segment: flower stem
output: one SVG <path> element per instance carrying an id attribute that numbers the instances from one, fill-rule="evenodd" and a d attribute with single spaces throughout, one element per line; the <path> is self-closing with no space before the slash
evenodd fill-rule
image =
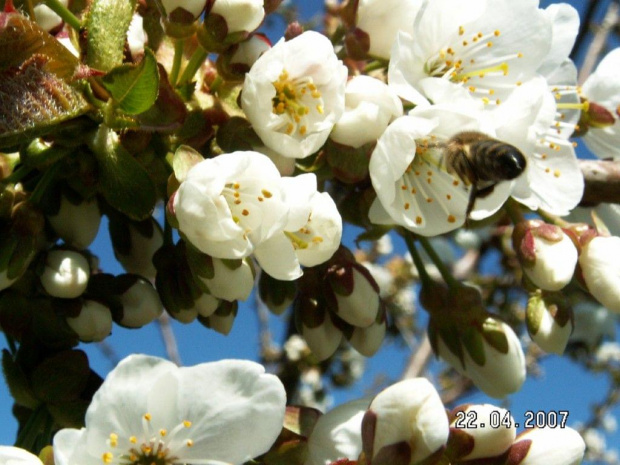
<path id="1" fill-rule="evenodd" d="M 61 166 L 61 163 L 56 163 L 48 168 L 42 176 L 38 182 L 34 190 L 30 196 L 30 201 L 35 204 L 38 205 L 41 200 L 43 196 L 56 178 L 56 174 L 59 170 Z"/>
<path id="2" fill-rule="evenodd" d="M 44 426 L 48 413 L 45 404 L 40 404 L 31 414 L 16 439 L 15 446 L 28 450 L 34 453 L 39 452 L 34 450 L 36 444 L 41 430 Z"/>
<path id="3" fill-rule="evenodd" d="M 520 206 L 517 202 L 512 199 L 508 199 L 505 205 L 505 210 L 511 220 L 515 225 L 525 220 L 521 210 Z"/>
<path id="4" fill-rule="evenodd" d="M 431 285 L 433 281 L 427 271 L 419 253 L 416 247 L 411 233 L 403 231 L 401 235 L 404 239 L 417 269 L 421 280 L 423 285 Z"/>
<path id="5" fill-rule="evenodd" d="M 81 23 L 79 19 L 67 8 L 57 0 L 45 0 L 45 4 L 59 16 L 63 19 L 63 21 L 71 26 L 75 30 L 79 31 L 81 27 Z"/>
<path id="6" fill-rule="evenodd" d="M 538 213 L 540 217 L 548 223 L 550 223 L 560 227 L 566 227 L 570 226 L 571 223 L 566 221 L 559 217 L 543 210 L 539 209 L 537 213 Z"/>
<path id="7" fill-rule="evenodd" d="M 15 170 L 8 176 L 1 181 L 2 185 L 11 184 L 15 184 L 19 182 L 31 172 L 32 168 L 22 165 Z"/>
<path id="8" fill-rule="evenodd" d="M 177 81 L 180 69 L 183 56 L 183 52 L 185 43 L 184 39 L 176 39 L 175 42 L 175 48 L 173 62 L 172 67 L 169 78 L 170 84 L 174 87 Z"/>
<path id="9" fill-rule="evenodd" d="M 28 15 L 32 21 L 35 21 L 35 17 L 33 4 L 33 0 L 27 0 L 26 2 L 26 6 L 28 11 Z"/>
<path id="10" fill-rule="evenodd" d="M 190 82 L 200 67 L 208 56 L 208 52 L 201 47 L 198 47 L 190 59 L 178 83 L 180 85 L 186 84 Z"/>
<path id="11" fill-rule="evenodd" d="M 443 278 L 447 285 L 451 288 L 455 288 L 460 286 L 460 283 L 455 279 L 450 271 L 443 262 L 437 254 L 430 243 L 427 238 L 423 237 L 417 237 L 420 243 L 441 274 Z"/>
<path id="12" fill-rule="evenodd" d="M 5 339 L 6 339 L 10 354 L 14 357 L 17 353 L 17 349 L 14 338 L 5 333 Z"/>
<path id="13" fill-rule="evenodd" d="M 383 60 L 375 60 L 370 62 L 369 62 L 364 69 L 365 72 L 369 72 L 385 68 L 387 68 L 387 62 Z"/>

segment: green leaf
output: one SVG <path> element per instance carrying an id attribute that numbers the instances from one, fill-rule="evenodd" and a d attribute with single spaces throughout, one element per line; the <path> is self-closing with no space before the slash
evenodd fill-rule
<path id="1" fill-rule="evenodd" d="M 18 68 L 13 68 L 0 72 L 0 147 L 10 146 L 36 136 L 50 132 L 60 123 L 76 117 L 88 111 L 90 107 L 81 94 L 77 90 L 51 71 L 53 62 L 47 57 L 40 55 L 35 55 L 25 62 Z"/>
<path id="2" fill-rule="evenodd" d="M 123 60 L 126 35 L 138 0 L 94 0 L 91 4 L 84 23 L 86 31 L 87 42 L 86 59 L 88 66 L 107 72 L 120 65 Z"/>
<path id="3" fill-rule="evenodd" d="M 62 79 L 69 79 L 73 77 L 79 64 L 78 59 L 54 37 L 42 29 L 34 22 L 19 14 L 13 13 L 0 13 L 0 70 L 18 67 L 34 55 L 42 55 L 48 58 L 46 70 Z"/>
<path id="4" fill-rule="evenodd" d="M 2 352 L 2 366 L 4 377 L 9 389 L 11 395 L 17 404 L 34 409 L 39 404 L 33 393 L 27 378 L 21 367 L 14 361 L 10 353 L 5 348 Z"/>
<path id="5" fill-rule="evenodd" d="M 98 164 L 99 180 L 98 186 L 99 191 L 111 206 L 134 220 L 142 220 L 148 218 L 154 208 L 157 199 L 155 186 L 148 173 L 131 155 L 120 143 L 118 135 L 105 125 L 101 125 L 97 131 L 90 144 Z"/>
<path id="6" fill-rule="evenodd" d="M 103 83 L 106 88 L 111 94 L 113 99 L 119 106 L 121 110 L 128 114 L 135 115 L 145 112 L 154 104 L 157 98 L 159 85 L 159 77 L 157 61 L 153 53 L 150 49 L 146 48 L 144 58 L 137 64 L 124 64 L 114 69 L 103 78 Z"/>
<path id="7" fill-rule="evenodd" d="M 69 350 L 60 352 L 53 356 L 44 360 L 42 363 L 35 368 L 31 376 L 32 387 L 35 394 L 43 402 L 55 404 L 71 401 L 77 399 L 85 388 L 89 377 L 89 367 L 88 360 L 84 352 L 76 350 Z"/>

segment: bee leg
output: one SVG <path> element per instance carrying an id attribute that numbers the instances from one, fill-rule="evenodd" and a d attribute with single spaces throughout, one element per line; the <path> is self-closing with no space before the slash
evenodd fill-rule
<path id="1" fill-rule="evenodd" d="M 495 184 L 491 184 L 481 189 L 477 188 L 476 185 L 472 185 L 472 188 L 469 199 L 466 212 L 466 219 L 465 226 L 469 228 L 469 216 L 475 205 L 476 200 L 479 198 L 484 198 L 491 194 L 494 190 Z"/>

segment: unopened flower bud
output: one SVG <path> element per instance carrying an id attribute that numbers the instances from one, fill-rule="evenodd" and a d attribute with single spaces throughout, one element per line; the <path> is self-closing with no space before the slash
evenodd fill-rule
<path id="1" fill-rule="evenodd" d="M 615 321 L 614 314 L 603 306 L 593 302 L 587 301 L 577 302 L 573 309 L 574 317 L 574 330 L 569 339 L 570 344 L 584 347 L 589 351 L 593 351 L 600 342 L 605 338 L 613 339 L 615 336 Z"/>
<path id="2" fill-rule="evenodd" d="M 137 274 L 151 280 L 155 278 L 157 271 L 153 263 L 153 257 L 155 253 L 163 244 L 163 233 L 161 228 L 157 222 L 152 218 L 139 222 L 133 222 L 115 218 L 110 218 L 110 232 L 116 257 L 123 267 L 128 273 Z"/>
<path id="3" fill-rule="evenodd" d="M 40 277 L 41 284 L 47 293 L 53 297 L 64 298 L 76 298 L 83 294 L 87 287 L 90 274 L 90 267 L 85 256 L 78 252 L 67 250 L 53 250 L 47 253 L 45 261 L 45 265 Z"/>
<path id="4" fill-rule="evenodd" d="M 218 308 L 221 302 L 219 299 L 210 294 L 206 293 L 202 293 L 195 301 L 194 308 L 197 312 L 197 314 L 203 317 L 208 317 L 212 315 Z"/>
<path id="5" fill-rule="evenodd" d="M 198 320 L 205 326 L 216 331 L 221 334 L 225 335 L 229 334 L 233 326 L 234 321 L 238 311 L 238 303 L 236 302 L 221 301 L 219 306 L 216 311 L 207 317 L 198 316 Z"/>
<path id="6" fill-rule="evenodd" d="M 513 245 L 525 273 L 534 284 L 543 290 L 556 291 L 562 289 L 572 278 L 578 258 L 578 252 L 570 237 L 558 227 L 535 220 L 519 223 L 515 228 L 513 236 Z"/>
<path id="7" fill-rule="evenodd" d="M 510 449 L 506 465 L 577 465 L 581 463 L 585 452 L 585 443 L 579 433 L 570 427 L 564 428 L 536 428 L 527 430 L 519 436 Z"/>
<path id="8" fill-rule="evenodd" d="M 67 317 L 67 324 L 76 332 L 80 340 L 84 342 L 98 342 L 103 340 L 110 334 L 112 327 L 112 315 L 108 307 L 98 302 L 91 300 L 84 300 L 80 313 L 77 317 Z"/>
<path id="9" fill-rule="evenodd" d="M 418 0 L 360 0 L 357 15 L 357 27 L 363 31 L 369 36 L 370 42 L 368 53 L 372 56 L 385 59 L 389 59 L 392 46 L 400 29 L 407 32 L 412 28 L 417 11 L 422 2 Z"/>
<path id="10" fill-rule="evenodd" d="M 526 320 L 528 331 L 533 341 L 543 350 L 550 353 L 554 353 L 559 355 L 563 354 L 573 329 L 572 310 L 568 301 L 564 296 L 558 293 L 543 293 L 539 291 L 531 296 L 528 301 L 526 316 Z"/>
<path id="11" fill-rule="evenodd" d="M 258 282 L 259 295 L 261 300 L 273 314 L 279 315 L 283 313 L 290 305 L 293 301 L 297 292 L 297 287 L 294 281 L 285 281 L 277 280 L 266 273 L 261 272 Z"/>
<path id="12" fill-rule="evenodd" d="M 252 263 L 249 259 L 227 260 L 216 258 L 212 258 L 213 268 L 213 279 L 201 278 L 208 288 L 213 296 L 231 302 L 237 300 L 245 301 L 249 296 L 254 286 L 254 271 Z"/>
<path id="13" fill-rule="evenodd" d="M 201 14 L 205 8 L 206 4 L 206 0 L 161 0 L 166 14 L 169 21 L 178 23 L 189 24 L 196 20 Z"/>
<path id="14" fill-rule="evenodd" d="M 450 425 L 451 429 L 448 448 L 459 462 L 470 460 L 496 457 L 506 452 L 511 446 L 516 436 L 516 427 L 512 417 L 508 411 L 490 404 L 467 404 L 455 408 L 450 414 L 451 421 Z"/>
<path id="15" fill-rule="evenodd" d="M 133 284 L 129 287 L 119 296 L 123 315 L 119 322 L 123 326 L 131 328 L 139 328 L 157 319 L 163 313 L 163 307 L 158 294 L 150 282 L 136 275 L 125 277 L 132 280 Z"/>
<path id="16" fill-rule="evenodd" d="M 305 340 L 315 356 L 320 361 L 325 360 L 335 353 L 343 337 L 342 332 L 334 324 L 325 306 L 316 298 L 310 296 L 305 294 L 300 294 L 295 298 L 294 305 L 295 316 L 297 324 L 298 330 Z"/>
<path id="17" fill-rule="evenodd" d="M 48 216 L 48 221 L 58 236 L 67 244 L 80 250 L 85 249 L 93 242 L 98 232 L 101 221 L 101 212 L 95 197 L 88 199 L 74 199 L 69 197 L 63 193 L 60 198 L 60 207 L 57 214 Z"/>
<path id="18" fill-rule="evenodd" d="M 519 390 L 525 380 L 526 374 L 525 359 L 519 339 L 510 326 L 489 315 L 481 320 L 479 324 L 462 329 L 458 327 L 450 330 L 434 330 L 430 324 L 429 329 L 431 340 L 437 354 L 461 374 L 470 378 L 477 387 L 491 397 L 502 398 Z"/>
<path id="19" fill-rule="evenodd" d="M 361 327 L 368 327 L 375 321 L 380 307 L 379 287 L 369 271 L 362 265 L 358 263 L 348 249 L 341 247 L 328 264 L 326 281 L 328 285 L 325 296 L 330 307 L 342 320 L 354 326 Z"/>
<path id="20" fill-rule="evenodd" d="M 33 8 L 36 21 L 41 28 L 48 32 L 52 31 L 58 28 L 62 25 L 63 21 L 61 17 L 56 14 L 52 9 L 47 6 L 43 4 L 39 4 Z M 58 0 L 64 7 L 68 7 L 68 0 Z"/>
<path id="21" fill-rule="evenodd" d="M 615 236 L 609 237 L 598 236 L 592 239 L 583 246 L 579 258 L 579 262 L 582 272 L 584 280 L 590 293 L 602 304 L 610 310 L 616 313 L 620 313 L 620 237 Z"/>
<path id="22" fill-rule="evenodd" d="M 380 348 L 384 339 L 387 328 L 387 321 L 385 317 L 385 310 L 382 308 L 379 312 L 374 323 L 369 326 L 364 328 L 358 327 L 351 327 L 352 331 L 349 336 L 345 330 L 344 332 L 346 337 L 355 350 L 364 356 L 369 357 L 375 354 Z"/>
<path id="23" fill-rule="evenodd" d="M 212 5 L 207 15 L 217 14 L 225 20 L 228 34 L 240 32 L 251 32 L 258 28 L 264 18 L 265 14 L 263 6 L 263 0 L 211 0 Z"/>
<path id="24" fill-rule="evenodd" d="M 396 94 L 383 82 L 372 77 L 360 75 L 349 80 L 345 88 L 345 111 L 334 127 L 330 136 L 332 140 L 340 144 L 357 148 L 367 143 L 376 141 L 383 133 L 391 121 L 403 114 L 402 103 Z"/>
<path id="25" fill-rule="evenodd" d="M 140 56 L 144 54 L 144 47 L 147 42 L 148 38 L 143 27 L 143 17 L 136 12 L 133 16 L 127 32 L 127 41 L 131 57 L 135 60 Z"/>
<path id="26" fill-rule="evenodd" d="M 447 414 L 438 393 L 432 384 L 426 378 L 415 378 L 405 380 L 388 387 L 379 393 L 372 401 L 362 421 L 362 430 L 363 450 L 368 458 L 373 458 L 382 453 L 382 449 L 401 445 L 410 449 L 410 458 L 409 463 L 417 463 L 427 458 L 445 445 L 449 435 L 449 426 Z"/>
<path id="27" fill-rule="evenodd" d="M 263 53 L 271 48 L 271 44 L 267 38 L 262 34 L 257 33 L 252 35 L 246 40 L 235 45 L 224 53 L 220 54 L 217 61 L 218 71 L 227 79 L 243 80 L 245 75 L 256 61 Z"/>

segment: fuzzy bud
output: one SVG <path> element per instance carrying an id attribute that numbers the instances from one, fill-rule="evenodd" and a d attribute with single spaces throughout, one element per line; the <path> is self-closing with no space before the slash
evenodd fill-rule
<path id="1" fill-rule="evenodd" d="M 547 352 L 562 355 L 565 349 L 574 326 L 572 316 L 572 309 L 568 300 L 562 295 L 558 293 L 543 293 L 539 291 L 532 295 L 528 301 L 526 313 L 526 320 L 528 331 L 533 341 L 542 349 Z"/>
<path id="2" fill-rule="evenodd" d="M 290 305 L 294 300 L 297 290 L 296 282 L 290 281 L 285 281 L 277 280 L 266 273 L 261 272 L 258 282 L 259 296 L 262 301 L 272 313 L 279 315 L 283 313 Z"/>
<path id="3" fill-rule="evenodd" d="M 384 339 L 387 329 L 387 321 L 385 317 L 385 309 L 381 308 L 374 323 L 369 326 L 364 328 L 356 327 L 352 327 L 350 333 L 348 331 L 344 331 L 346 337 L 353 348 L 366 357 L 370 357 L 376 353 L 380 348 Z"/>
<path id="4" fill-rule="evenodd" d="M 110 334 L 112 327 L 112 315 L 108 307 L 98 302 L 91 300 L 85 300 L 82 305 L 79 315 L 76 317 L 67 317 L 67 323 L 77 334 L 80 340 L 84 342 L 99 342 L 103 340 Z"/>
<path id="5" fill-rule="evenodd" d="M 153 263 L 153 258 L 155 253 L 163 244 L 163 231 L 157 222 L 152 218 L 139 222 L 134 222 L 117 218 L 110 218 L 109 226 L 115 255 L 125 270 L 129 273 L 140 275 L 150 280 L 154 279 L 157 271 Z"/>
<path id="6" fill-rule="evenodd" d="M 157 319 L 163 313 L 163 308 L 158 294 L 150 282 L 138 276 L 127 276 L 134 282 L 119 296 L 123 311 L 123 315 L 119 322 L 123 326 L 131 328 L 139 328 Z"/>
<path id="7" fill-rule="evenodd" d="M 417 463 L 427 458 L 440 449 L 446 444 L 449 434 L 449 427 L 448 418 L 438 393 L 430 382 L 423 378 L 406 379 L 389 387 L 379 393 L 372 401 L 362 421 L 362 433 L 363 449 L 367 457 L 374 458 L 384 453 L 383 449 L 401 445 L 405 448 L 409 448 L 410 456 L 409 463 Z"/>
<path id="8" fill-rule="evenodd" d="M 198 319 L 202 324 L 208 328 L 212 329 L 223 335 L 228 335 L 232 329 L 238 310 L 238 303 L 236 302 L 221 301 L 219 306 L 216 311 L 207 317 L 199 316 Z"/>
<path id="9" fill-rule="evenodd" d="M 48 221 L 56 233 L 66 244 L 81 250 L 87 248 L 94 240 L 98 232 L 101 221 L 101 212 L 95 197 L 88 199 L 74 199 L 69 197 L 63 193 L 60 199 L 60 207 L 57 214 L 48 216 Z"/>
<path id="10" fill-rule="evenodd" d="M 304 293 L 297 296 L 294 302 L 294 309 L 297 326 L 300 333 L 305 340 L 315 356 L 320 361 L 325 360 L 334 354 L 340 344 L 343 337 L 342 332 L 334 324 L 330 315 L 322 301 L 318 300 L 321 297 L 314 298 Z"/>
<path id="11" fill-rule="evenodd" d="M 90 267 L 88 261 L 85 256 L 78 252 L 67 250 L 53 250 L 47 253 L 43 270 L 40 277 L 41 283 L 46 292 L 53 297 L 64 298 L 76 298 L 83 294 L 87 287 L 90 274 Z"/>
<path id="12" fill-rule="evenodd" d="M 609 237 L 598 236 L 593 238 L 583 246 L 579 258 L 579 262 L 585 283 L 589 291 L 597 300 L 611 311 L 616 313 L 620 313 L 620 237 L 613 236 Z"/>
<path id="13" fill-rule="evenodd" d="M 581 463 L 585 452 L 585 443 L 577 431 L 571 428 L 546 428 L 542 429 L 536 428 L 527 430 L 519 436 L 510 449 L 506 465 L 577 465 Z"/>
<path id="14" fill-rule="evenodd" d="M 552 291 L 558 291 L 568 284 L 572 278 L 578 258 L 578 252 L 570 237 L 558 227 L 535 220 L 519 223 L 515 228 L 513 235 L 513 246 L 522 265 L 525 273 L 532 282 L 541 289 Z"/>

